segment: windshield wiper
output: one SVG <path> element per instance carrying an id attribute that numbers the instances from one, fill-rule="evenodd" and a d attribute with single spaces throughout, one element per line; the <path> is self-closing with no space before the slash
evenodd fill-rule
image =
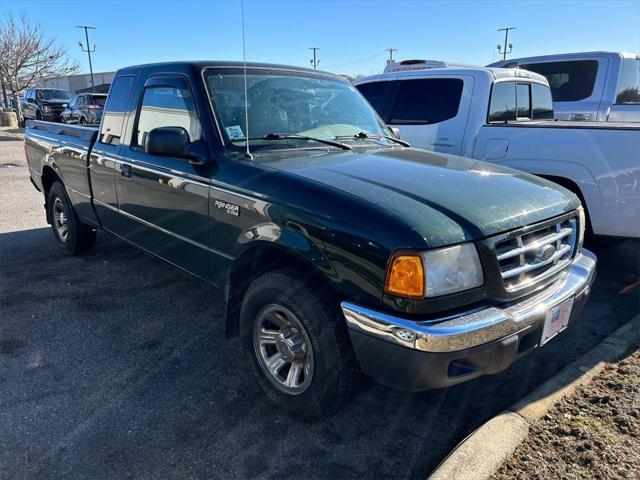
<path id="1" fill-rule="evenodd" d="M 390 135 L 384 135 L 384 138 L 395 142 L 405 147 L 409 147 L 411 146 L 409 142 L 402 140 Z"/>
<path id="2" fill-rule="evenodd" d="M 401 145 L 406 147 L 410 147 L 410 144 L 407 142 L 390 135 L 383 135 L 371 134 L 363 131 L 351 136 L 346 135 L 342 136 L 338 136 L 335 138 L 343 138 L 366 139 L 379 139 L 384 138 L 395 142 Z"/>
<path id="3" fill-rule="evenodd" d="M 302 135 L 294 134 L 270 133 L 261 137 L 239 138 L 233 139 L 233 141 L 260 140 L 282 140 L 297 139 L 313 141 L 321 143 L 339 148 L 343 150 L 351 150 L 352 147 L 343 143 L 319 138 Z"/>

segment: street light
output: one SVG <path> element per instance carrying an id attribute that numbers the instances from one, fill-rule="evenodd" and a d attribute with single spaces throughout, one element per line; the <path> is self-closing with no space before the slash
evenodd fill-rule
<path id="1" fill-rule="evenodd" d="M 87 53 L 89 62 L 91 80 L 92 88 L 93 93 L 95 93 L 95 85 L 92 66 L 91 55 L 92 52 L 95 52 L 96 44 L 94 44 L 92 50 L 90 47 L 88 32 L 89 29 L 95 29 L 95 27 L 89 26 L 76 26 L 76 28 L 83 28 L 85 32 L 86 42 L 86 50 L 84 47 L 82 42 L 80 40 L 78 43 L 82 51 Z"/>

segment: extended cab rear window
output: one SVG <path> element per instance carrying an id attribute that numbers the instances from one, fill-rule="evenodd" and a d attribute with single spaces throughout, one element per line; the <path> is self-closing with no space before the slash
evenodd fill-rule
<path id="1" fill-rule="evenodd" d="M 461 99 L 464 81 L 460 79 L 433 79 L 404 80 L 400 82 L 389 124 L 433 124 L 442 122 L 455 117 L 457 115 Z"/>
<path id="2" fill-rule="evenodd" d="M 578 60 L 574 61 L 567 61 L 524 64 L 519 65 L 520 68 L 535 72 L 545 76 L 550 85 L 553 101 L 578 101 L 583 100 L 591 96 L 594 88 L 598 69 L 598 62 L 595 60 Z"/>
<path id="3" fill-rule="evenodd" d="M 121 137 L 124 117 L 129 97 L 133 86 L 134 80 L 134 76 L 119 76 L 114 82 L 109 92 L 107 104 L 103 118 L 99 142 L 114 145 L 119 145 Z"/>

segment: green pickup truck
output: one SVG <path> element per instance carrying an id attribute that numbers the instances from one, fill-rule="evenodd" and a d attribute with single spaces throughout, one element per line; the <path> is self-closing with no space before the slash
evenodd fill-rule
<path id="1" fill-rule="evenodd" d="M 555 336 L 577 317 L 587 298 L 595 275 L 595 256 L 582 248 L 585 219 L 577 196 L 561 187 L 531 175 L 474 160 L 412 148 L 396 137 L 352 85 L 336 75 L 287 66 L 225 62 L 177 62 L 124 68 L 115 75 L 99 129 L 32 121 L 26 133 L 25 147 L 32 183 L 44 194 L 46 217 L 63 252 L 78 255 L 94 245 L 97 229 L 107 231 L 221 290 L 225 300 L 224 332 L 238 337 L 258 382 L 271 400 L 293 415 L 310 418 L 334 411 L 349 400 L 361 371 L 388 386 L 413 391 L 445 387 L 499 371 Z"/>

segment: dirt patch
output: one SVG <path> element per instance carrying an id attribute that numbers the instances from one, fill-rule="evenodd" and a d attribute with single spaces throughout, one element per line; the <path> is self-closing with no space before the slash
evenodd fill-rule
<path id="1" fill-rule="evenodd" d="M 512 458 L 503 464 L 493 478 L 498 479 L 578 478 L 601 479 L 623 478 L 640 479 L 640 351 L 637 347 L 619 362 L 608 366 L 590 383 L 579 388 L 573 396 L 563 399 L 539 422 L 531 428 L 527 440 L 517 448 Z"/>

